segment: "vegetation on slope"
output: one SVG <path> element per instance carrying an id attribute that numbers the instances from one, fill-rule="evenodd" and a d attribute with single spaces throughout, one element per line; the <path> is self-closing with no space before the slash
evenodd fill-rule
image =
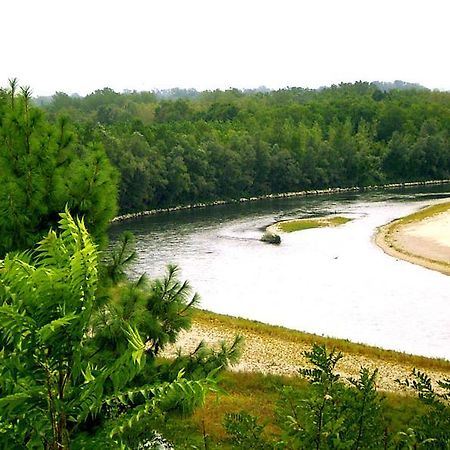
<path id="1" fill-rule="evenodd" d="M 448 132 L 450 121 L 448 94 L 423 91 L 381 91 L 374 85 L 359 83 L 315 91 L 292 89 L 266 93 L 208 92 L 187 100 L 159 100 L 150 93 L 117 94 L 108 88 L 81 99 L 58 93 L 48 107 L 50 121 L 30 103 L 30 89 L 18 90 L 14 79 L 8 89 L 0 90 L 0 173 L 3 185 L 0 202 L 0 447 L 49 449 L 88 448 L 147 448 L 156 429 L 173 438 L 178 447 L 198 448 L 224 444 L 236 448 L 447 448 L 450 442 L 449 379 L 434 383 L 425 373 L 415 370 L 411 377 L 399 381 L 399 385 L 419 393 L 420 406 L 408 400 L 394 400 L 405 412 L 398 414 L 377 391 L 378 369 L 361 368 L 357 377 L 345 379 L 336 370 L 342 359 L 341 353 L 318 343 L 303 353 L 310 365 L 295 369 L 300 378 L 267 377 L 260 374 L 224 375 L 223 384 L 236 394 L 228 403 L 222 398 L 226 436 L 209 439 L 208 432 L 213 429 L 211 402 L 190 421 L 182 418 L 218 389 L 218 374 L 238 358 L 243 340 L 238 337 L 214 350 L 201 343 L 188 354 L 165 360 L 162 351 L 190 326 L 192 308 L 196 302 L 187 282 L 180 284 L 173 266 L 162 280 L 127 281 L 123 267 L 134 259 L 129 237 L 125 235 L 106 263 L 99 265 L 98 244 L 104 243 L 106 226 L 116 210 L 116 177 L 103 148 L 120 173 L 120 209 L 130 211 L 222 198 L 233 198 L 316 187 L 363 185 L 391 181 L 448 178 L 450 163 Z M 188 442 L 186 430 L 195 430 L 201 416 L 200 439 Z M 72 218 L 68 210 L 59 217 L 58 213 L 66 207 L 86 220 Z M 361 350 L 361 346 L 341 341 L 337 344 Z M 74 126 L 58 114 L 63 112 L 72 118 Z M 433 362 L 442 369 L 446 362 Z M 255 409 L 244 411 L 250 403 Z"/>

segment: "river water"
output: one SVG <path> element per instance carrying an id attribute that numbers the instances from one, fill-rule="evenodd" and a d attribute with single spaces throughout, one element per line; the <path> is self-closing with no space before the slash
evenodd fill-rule
<path id="1" fill-rule="evenodd" d="M 212 311 L 256 320 L 322 335 L 337 337 L 409 353 L 450 359 L 450 277 L 385 255 L 372 241 L 377 227 L 450 195 L 448 186 L 399 191 L 342 194 L 329 196 L 280 199 L 180 211 L 137 219 L 112 225 L 111 242 L 115 240 L 121 231 L 130 230 L 136 235 L 138 259 L 131 271 L 134 276 L 145 272 L 152 277 L 163 275 L 167 263 L 180 265 L 182 278 L 188 280 L 201 297 L 200 307 Z M 265 226 L 282 219 L 326 215 L 332 212 L 355 219 L 340 227 L 312 229 L 283 235 L 279 246 L 259 242 Z"/>

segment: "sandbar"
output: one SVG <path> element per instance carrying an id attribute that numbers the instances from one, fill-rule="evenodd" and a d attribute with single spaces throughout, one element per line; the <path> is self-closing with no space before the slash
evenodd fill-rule
<path id="1" fill-rule="evenodd" d="M 408 222 L 403 219 L 398 219 L 379 228 L 374 241 L 389 255 L 445 274 L 450 276 L 450 208 L 449 210 L 429 216 L 417 221 Z"/>

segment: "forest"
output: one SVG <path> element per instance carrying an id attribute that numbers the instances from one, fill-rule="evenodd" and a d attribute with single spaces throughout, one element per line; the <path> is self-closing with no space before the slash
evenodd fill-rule
<path id="1" fill-rule="evenodd" d="M 0 386 L 0 449 L 117 449 L 172 448 L 164 435 L 175 441 L 181 435 L 187 444 L 176 443 L 176 448 L 309 449 L 450 448 L 450 380 L 432 381 L 424 372 L 414 371 L 410 378 L 397 383 L 418 395 L 412 415 L 396 413 L 376 388 L 377 370 L 362 368 L 358 379 L 344 379 L 335 371 L 343 354 L 316 344 L 305 354 L 311 365 L 300 369 L 292 381 L 279 380 L 274 423 L 264 423 L 246 411 L 228 411 L 222 419 L 227 438 L 218 442 L 203 431 L 186 432 L 186 419 L 209 398 L 224 398 L 227 394 L 222 381 L 231 376 L 226 370 L 239 359 L 244 343 L 240 336 L 214 350 L 203 343 L 188 355 L 179 354 L 173 359 L 162 358 L 162 351 L 190 326 L 198 299 L 187 281 L 179 280 L 177 267 L 169 266 L 164 278 L 129 280 L 125 271 L 135 258 L 132 235 L 124 234 L 113 249 L 106 250 L 108 224 L 119 211 L 124 212 L 205 201 L 312 188 L 377 184 L 385 182 L 449 178 L 450 170 L 450 94 L 423 90 L 383 91 L 368 82 L 336 86 L 316 91 L 294 88 L 271 92 L 216 91 L 163 100 L 154 93 L 117 93 L 107 88 L 82 98 L 58 93 L 43 107 L 36 107 L 30 90 L 11 80 L 10 86 L 0 90 Z"/>
<path id="2" fill-rule="evenodd" d="M 69 117 L 82 143 L 93 141 L 102 143 L 112 164 L 120 172 L 119 208 L 122 213 L 211 201 L 320 188 L 377 185 L 384 183 L 444 179 L 450 176 L 449 130 L 450 126 L 450 93 L 417 89 L 379 89 L 384 85 L 359 82 L 315 90 L 288 88 L 276 91 L 241 91 L 237 90 L 196 92 L 175 90 L 169 96 L 151 92 L 130 92 L 119 94 L 108 88 L 96 91 L 84 98 L 57 92 L 44 106 L 50 121 L 56 121 L 61 116 Z"/>

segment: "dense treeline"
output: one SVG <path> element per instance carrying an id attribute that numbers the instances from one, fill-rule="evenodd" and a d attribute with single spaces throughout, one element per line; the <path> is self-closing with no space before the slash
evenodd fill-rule
<path id="1" fill-rule="evenodd" d="M 71 117 L 84 140 L 100 140 L 104 145 L 111 161 L 118 168 L 122 178 L 120 189 L 120 210 L 125 212 L 206 201 L 316 188 L 340 186 L 357 186 L 394 182 L 447 178 L 450 174 L 450 148 L 448 131 L 450 127 L 450 93 L 422 90 L 400 90 L 382 91 L 374 84 L 360 82 L 316 90 L 294 88 L 270 92 L 243 92 L 236 90 L 205 92 L 189 97 L 166 100 L 150 92 L 118 94 L 107 87 L 83 98 L 57 93 L 46 107 L 55 119 L 61 112 Z"/>

